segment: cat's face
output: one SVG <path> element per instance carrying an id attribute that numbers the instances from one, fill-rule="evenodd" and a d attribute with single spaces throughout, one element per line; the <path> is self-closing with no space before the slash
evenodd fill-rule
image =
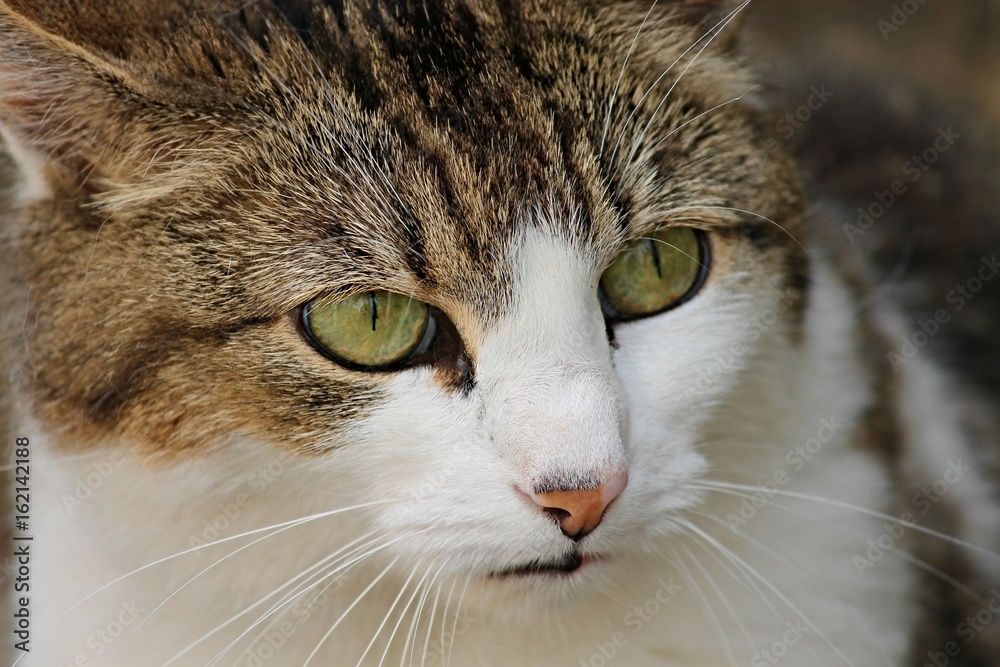
<path id="1" fill-rule="evenodd" d="M 238 442 L 295 454 L 329 479 L 330 488 L 355 503 L 380 503 L 365 511 L 369 527 L 400 539 L 377 558 L 435 558 L 447 575 L 472 576 L 486 588 L 524 585 L 565 592 L 635 553 L 652 549 L 701 498 L 689 485 L 712 466 L 710 449 L 735 393 L 795 341 L 804 266 L 797 191 L 784 159 L 763 150 L 754 110 L 741 97 L 750 87 L 722 50 L 726 11 L 695 25 L 675 12 L 699 3 L 668 3 L 650 13 L 639 39 L 632 43 L 648 7 L 609 3 L 532 7 L 484 2 L 424 8 L 422 3 L 340 8 L 254 7 L 198 18 L 169 40 L 135 18 L 135 38 L 114 37 L 94 30 L 104 9 L 78 10 L 84 18 L 19 9 L 29 19 L 5 17 L 3 112 L 8 134 L 25 162 L 48 161 L 26 199 L 17 269 L 30 288 L 26 382 L 45 417 L 78 448 L 111 442 L 149 456 L 151 466 L 183 465 Z M 386 292 L 412 297 L 421 309 L 413 340 L 394 341 L 376 364 L 331 349 L 317 332 L 320 305 Z M 661 307 L 640 307 L 636 317 L 617 317 L 601 280 L 622 254 L 671 227 L 693 240 L 684 286 Z M 566 514 L 579 514 L 587 528 L 566 531 Z"/>

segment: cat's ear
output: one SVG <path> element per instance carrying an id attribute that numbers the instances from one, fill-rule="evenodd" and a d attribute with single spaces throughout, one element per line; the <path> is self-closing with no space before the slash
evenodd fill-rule
<path id="1" fill-rule="evenodd" d="M 113 184 L 126 185 L 168 159 L 176 143 L 179 120 L 170 112 L 151 68 L 135 55 L 142 49 L 141 32 L 132 28 L 150 19 L 140 17 L 142 2 L 41 2 L 37 0 L 0 0 L 0 129 L 8 149 L 23 171 L 27 181 L 39 187 L 69 187 L 85 193 L 99 191 Z"/>

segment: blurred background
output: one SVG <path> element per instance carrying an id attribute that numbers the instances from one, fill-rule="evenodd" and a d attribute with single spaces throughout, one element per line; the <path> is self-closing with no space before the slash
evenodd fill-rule
<path id="1" fill-rule="evenodd" d="M 1000 0 L 754 0 L 749 8 L 747 44 L 759 61 L 775 70 L 786 71 L 805 64 L 835 66 L 845 71 L 892 71 L 917 83 L 934 87 L 943 95 L 955 96 L 983 111 L 1000 125 Z"/>
<path id="2" fill-rule="evenodd" d="M 868 302 L 876 306 L 889 300 L 904 304 L 904 323 L 912 335 L 922 330 L 920 325 L 944 309 L 950 320 L 926 342 L 926 349 L 984 388 L 989 398 L 973 418 L 993 421 L 992 429 L 1000 426 L 1000 278 L 987 279 L 959 308 L 954 290 L 975 281 L 985 261 L 1000 253 L 1000 0 L 754 0 L 749 8 L 742 48 L 748 62 L 758 71 L 763 93 L 776 111 L 770 128 L 778 144 L 797 155 L 814 205 L 818 232 L 827 236 L 826 245 L 848 262 L 861 265 L 870 259 L 875 288 Z M 934 163 L 915 166 L 922 156 L 935 158 Z"/>

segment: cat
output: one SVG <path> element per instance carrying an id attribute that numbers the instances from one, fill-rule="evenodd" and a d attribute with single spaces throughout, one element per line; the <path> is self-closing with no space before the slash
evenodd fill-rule
<path id="1" fill-rule="evenodd" d="M 871 274 L 824 243 L 824 210 L 810 207 L 794 160 L 769 142 L 766 105 L 737 49 L 738 25 L 748 4 L 711 0 L 624 1 L 176 0 L 57 3 L 0 1 L 0 126 L 17 174 L 3 222 L 6 344 L 11 372 L 10 443 L 18 520 L 13 531 L 27 567 L 24 590 L 10 594 L 13 665 L 29 666 L 264 665 L 752 665 L 996 665 L 1000 651 L 997 481 L 982 462 L 997 433 L 962 416 L 978 399 L 927 355 L 898 348 L 909 332 L 901 310 L 870 298 Z M 996 256 L 986 251 L 968 279 L 996 274 Z"/>

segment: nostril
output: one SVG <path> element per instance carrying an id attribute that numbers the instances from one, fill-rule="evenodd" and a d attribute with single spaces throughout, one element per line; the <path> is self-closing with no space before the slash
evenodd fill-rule
<path id="1" fill-rule="evenodd" d="M 543 511 L 555 517 L 559 523 L 563 533 L 577 541 L 595 529 L 599 524 L 607 507 L 626 487 L 628 479 L 627 472 L 622 471 L 604 476 L 604 480 L 596 476 L 585 484 L 563 485 L 553 488 L 551 484 L 537 487 L 535 491 L 527 494 Z"/>
<path id="2" fill-rule="evenodd" d="M 554 517 L 561 523 L 565 519 L 569 518 L 572 514 L 568 511 L 557 507 L 542 507 L 543 512 L 550 515 Z"/>

